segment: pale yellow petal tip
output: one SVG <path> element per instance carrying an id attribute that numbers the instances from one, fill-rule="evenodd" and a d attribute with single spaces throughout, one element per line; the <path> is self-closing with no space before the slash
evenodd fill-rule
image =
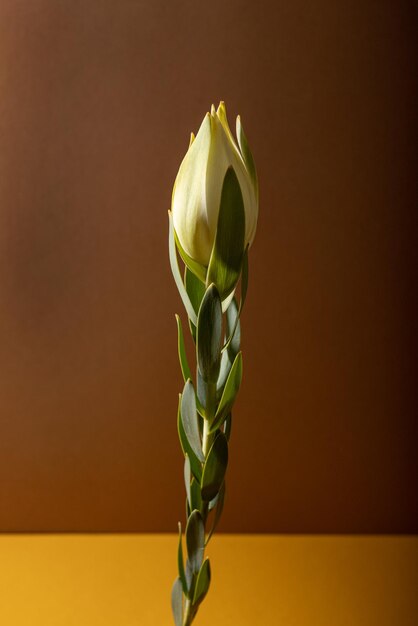
<path id="1" fill-rule="evenodd" d="M 240 115 L 238 115 L 236 119 L 236 134 L 238 139 L 239 139 L 242 129 L 242 124 Z"/>
<path id="2" fill-rule="evenodd" d="M 226 111 L 225 102 L 221 100 L 218 106 L 217 113 L 218 115 L 222 115 L 226 116 Z"/>
<path id="3" fill-rule="evenodd" d="M 214 105 L 212 103 L 211 108 L 211 115 L 214 116 L 216 115 L 216 110 Z"/>
<path id="4" fill-rule="evenodd" d="M 189 146 L 190 147 L 195 139 L 195 136 L 193 132 L 191 132 Z"/>
<path id="5" fill-rule="evenodd" d="M 202 123 L 197 134 L 199 135 L 202 129 L 203 130 L 204 128 L 204 133 L 211 129 L 212 125 L 212 117 L 211 115 L 208 111 L 202 121 Z"/>

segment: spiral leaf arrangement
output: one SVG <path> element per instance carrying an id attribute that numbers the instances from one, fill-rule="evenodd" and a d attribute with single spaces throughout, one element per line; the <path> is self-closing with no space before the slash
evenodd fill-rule
<path id="1" fill-rule="evenodd" d="M 178 563 L 178 575 L 172 589 L 172 609 L 176 626 L 190 626 L 210 586 L 211 570 L 209 558 L 205 557 L 205 550 L 221 517 L 225 495 L 225 478 L 228 462 L 228 449 L 231 432 L 232 410 L 242 380 L 242 365 L 240 316 L 247 292 L 248 278 L 248 246 L 245 241 L 245 213 L 240 186 L 233 167 L 229 167 L 224 178 L 215 239 L 208 267 L 201 265 L 189 257 L 182 247 L 174 230 L 172 216 L 169 211 L 169 248 L 171 269 L 188 317 L 188 323 L 195 349 L 195 376 L 193 376 L 187 357 L 181 319 L 177 314 L 178 351 L 184 386 L 179 398 L 177 423 L 179 439 L 184 456 L 184 478 L 186 493 L 186 525 L 184 534 L 179 522 Z M 185 264 L 183 277 L 179 269 L 177 252 Z M 239 303 L 235 294 L 240 283 Z M 183 550 L 184 538 L 186 549 L 186 559 Z"/>

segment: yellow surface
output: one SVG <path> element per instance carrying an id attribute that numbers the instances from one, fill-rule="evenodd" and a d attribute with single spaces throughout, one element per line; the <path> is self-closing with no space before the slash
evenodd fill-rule
<path id="1" fill-rule="evenodd" d="M 208 551 L 212 564 L 212 585 L 195 621 L 196 626 L 256 626 L 260 625 L 299 626 L 416 626 L 418 622 L 417 575 L 418 539 L 410 537 L 375 537 L 219 535 L 214 537 Z M 178 539 L 173 535 L 2 535 L 0 539 L 0 625 L 8 626 L 172 626 L 169 598 L 171 585 L 176 573 L 175 555 Z"/>

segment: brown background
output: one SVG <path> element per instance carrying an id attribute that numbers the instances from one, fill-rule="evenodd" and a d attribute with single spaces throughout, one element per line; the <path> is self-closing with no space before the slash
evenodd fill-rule
<path id="1" fill-rule="evenodd" d="M 226 100 L 231 123 L 240 112 L 260 171 L 261 201 L 259 228 L 250 259 L 250 290 L 243 319 L 244 381 L 235 413 L 223 530 L 305 532 L 411 532 L 418 531 L 414 343 L 416 317 L 414 169 L 413 35 L 416 17 L 409 2 L 292 2 L 125 0 L 2 0 L 0 7 L 0 521 L 1 530 L 104 530 L 175 531 L 177 520 L 183 518 L 182 458 L 176 435 L 176 402 L 182 382 L 177 361 L 174 313 L 183 310 L 169 270 L 167 254 L 167 217 L 173 180 L 189 140 L 211 103 Z"/>

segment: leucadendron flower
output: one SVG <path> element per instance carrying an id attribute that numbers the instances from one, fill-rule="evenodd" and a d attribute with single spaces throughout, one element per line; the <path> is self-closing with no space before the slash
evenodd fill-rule
<path id="1" fill-rule="evenodd" d="M 255 166 L 239 117 L 236 122 L 237 142 L 233 137 L 227 121 L 225 106 L 222 101 L 216 111 L 212 104 L 211 112 L 207 113 L 196 136 L 192 134 L 189 148 L 181 164 L 175 181 L 172 198 L 172 212 L 174 229 L 179 242 L 185 253 L 194 261 L 205 267 L 209 265 L 217 229 L 222 189 L 227 171 L 232 167 L 236 175 L 242 196 L 245 214 L 245 234 L 244 247 L 252 244 L 256 231 L 258 212 L 258 184 Z"/>
<path id="2" fill-rule="evenodd" d="M 235 140 L 229 128 L 224 105 L 221 101 L 217 111 L 213 106 L 203 121 L 196 138 L 192 135 L 188 151 L 182 162 L 175 182 L 169 219 L 169 260 L 174 279 L 188 317 L 188 326 L 195 349 L 195 360 L 189 363 L 181 318 L 177 315 L 177 347 L 184 384 L 177 409 L 177 427 L 184 460 L 184 479 L 187 496 L 185 526 L 179 525 L 179 542 L 177 548 L 178 574 L 172 588 L 171 601 L 175 626 L 191 626 L 210 586 L 211 566 L 205 550 L 222 512 L 225 495 L 225 478 L 228 465 L 232 414 L 243 376 L 243 359 L 240 346 L 241 332 L 241 315 L 247 294 L 249 261 L 248 248 L 254 240 L 258 214 L 258 184 L 254 162 L 238 116 Z M 187 545 L 186 562 L 183 555 L 183 539 Z M 183 273 L 179 265 L 179 256 L 185 265 Z"/>

